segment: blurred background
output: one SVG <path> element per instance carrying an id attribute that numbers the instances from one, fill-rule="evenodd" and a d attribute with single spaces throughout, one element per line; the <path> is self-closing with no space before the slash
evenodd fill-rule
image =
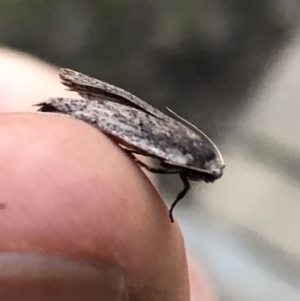
<path id="1" fill-rule="evenodd" d="M 167 106 L 197 126 L 212 138 L 221 149 L 227 166 L 223 178 L 212 184 L 198 183 L 176 209 L 174 213 L 182 226 L 188 250 L 196 263 L 204 269 L 221 301 L 300 300 L 300 134 L 300 26 L 299 22 L 300 0 L 193 0 L 189 1 L 169 0 L 105 0 L 65 1 L 5 0 L 0 2 L 0 43 L 4 46 L 29 53 L 58 66 L 71 68 L 122 87 L 162 110 Z M 170 204 L 178 192 L 180 183 L 176 176 L 159 178 L 164 197 Z"/>

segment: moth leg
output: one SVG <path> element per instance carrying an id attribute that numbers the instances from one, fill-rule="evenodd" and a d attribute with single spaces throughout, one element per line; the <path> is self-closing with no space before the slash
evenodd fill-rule
<path id="1" fill-rule="evenodd" d="M 131 154 L 133 154 L 144 155 L 142 153 L 136 150 L 126 149 L 124 148 L 125 151 Z"/>
<path id="2" fill-rule="evenodd" d="M 184 185 L 184 187 L 182 191 L 178 194 L 175 200 L 172 204 L 169 211 L 169 216 L 172 223 L 174 223 L 173 212 L 174 208 L 179 201 L 184 197 L 190 188 L 190 184 L 188 180 L 184 174 L 183 173 L 179 173 L 181 179 Z"/>
<path id="3" fill-rule="evenodd" d="M 179 173 L 179 170 L 170 170 L 161 168 L 157 168 L 149 166 L 143 162 L 139 160 L 136 157 L 135 160 L 139 165 L 143 167 L 150 172 L 154 173 L 163 174 L 175 174 Z"/>
<path id="4" fill-rule="evenodd" d="M 171 169 L 157 168 L 149 166 L 145 163 L 136 158 L 133 154 L 133 153 L 137 154 L 141 154 L 137 151 L 129 150 L 128 149 L 124 149 L 134 160 L 138 165 L 144 168 L 148 171 L 153 173 L 162 174 L 176 174 L 180 172 L 180 170 L 178 169 Z"/>

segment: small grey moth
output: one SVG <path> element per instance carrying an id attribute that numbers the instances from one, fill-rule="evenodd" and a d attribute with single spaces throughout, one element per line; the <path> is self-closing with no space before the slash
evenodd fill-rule
<path id="1" fill-rule="evenodd" d="M 56 98 L 51 98 L 37 105 L 40 112 L 55 112 L 69 115 L 86 122 L 99 129 L 113 139 L 141 166 L 154 173 L 169 174 L 179 174 L 184 186 L 183 190 L 178 194 L 169 211 L 170 221 L 174 222 L 172 213 L 175 206 L 185 195 L 190 187 L 189 180 L 211 182 L 221 177 L 225 166 L 221 153 L 211 139 L 198 129 L 174 113 L 180 119 L 197 130 L 198 134 L 186 126 L 163 113 L 125 90 L 69 69 L 61 69 L 60 76 L 62 83 L 72 91 L 76 91 L 84 99 Z M 161 168 L 150 167 L 136 158 L 133 154 L 137 154 L 154 158 L 160 161 Z"/>

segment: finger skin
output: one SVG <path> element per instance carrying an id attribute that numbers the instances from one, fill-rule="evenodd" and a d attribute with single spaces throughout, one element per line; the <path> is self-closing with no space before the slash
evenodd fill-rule
<path id="1" fill-rule="evenodd" d="M 32 112 L 36 110 L 32 105 L 43 101 L 50 97 L 58 96 L 73 97 L 77 96 L 75 92 L 66 91 L 65 87 L 60 82 L 58 76 L 58 69 L 45 63 L 30 55 L 4 48 L 0 48 L 0 111 L 2 112 L 23 111 Z"/>
<path id="2" fill-rule="evenodd" d="M 1 187 L 1 202 L 6 203 L 7 207 L 0 211 L 0 252 L 9 252 L 37 253 L 43 255 L 59 255 L 74 259 L 83 259 L 110 263 L 122 268 L 127 278 L 131 300 L 189 300 L 189 288 L 186 258 L 183 239 L 177 223 L 171 224 L 168 218 L 168 210 L 147 178 L 125 153 L 105 135 L 87 124 L 67 117 L 48 114 L 20 113 L 10 113 L 0 115 L 0 182 L 6 184 Z"/>
<path id="3" fill-rule="evenodd" d="M 199 268 L 196 268 L 196 265 L 193 260 L 189 256 L 188 261 L 188 270 L 190 282 L 190 300 L 193 301 L 217 301 L 217 298 L 212 289 L 212 287 L 207 280 L 207 278 L 204 273 L 200 273 Z"/>

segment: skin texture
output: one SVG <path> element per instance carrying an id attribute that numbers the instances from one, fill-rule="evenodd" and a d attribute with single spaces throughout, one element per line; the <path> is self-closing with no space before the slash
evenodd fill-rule
<path id="1" fill-rule="evenodd" d="M 46 256 L 57 256 L 78 261 L 86 261 L 102 268 L 109 267 L 116 267 L 125 278 L 126 286 L 124 293 L 129 300 L 191 300 L 201 300 L 206 301 L 215 300 L 206 282 L 193 265 L 188 267 L 182 235 L 177 223 L 171 224 L 168 217 L 168 209 L 145 174 L 111 139 L 87 124 L 67 117 L 48 114 L 24 112 L 25 113 L 0 113 L 0 173 L 1 183 L 5 183 L 1 188 L 1 202 L 6 204 L 6 208 L 0 211 L 0 251 L 5 253 L 36 254 Z M 3 49 L 0 53 L 0 62 L 4 62 L 0 75 L 0 108 L 1 112 L 22 111 L 50 96 L 70 96 L 75 94 L 63 91 L 63 86 L 58 86 L 59 81 L 56 70 L 29 57 Z M 11 285 L 6 292 L 8 296 L 20 287 Z M 12 71 L 20 75 L 14 77 Z"/>

